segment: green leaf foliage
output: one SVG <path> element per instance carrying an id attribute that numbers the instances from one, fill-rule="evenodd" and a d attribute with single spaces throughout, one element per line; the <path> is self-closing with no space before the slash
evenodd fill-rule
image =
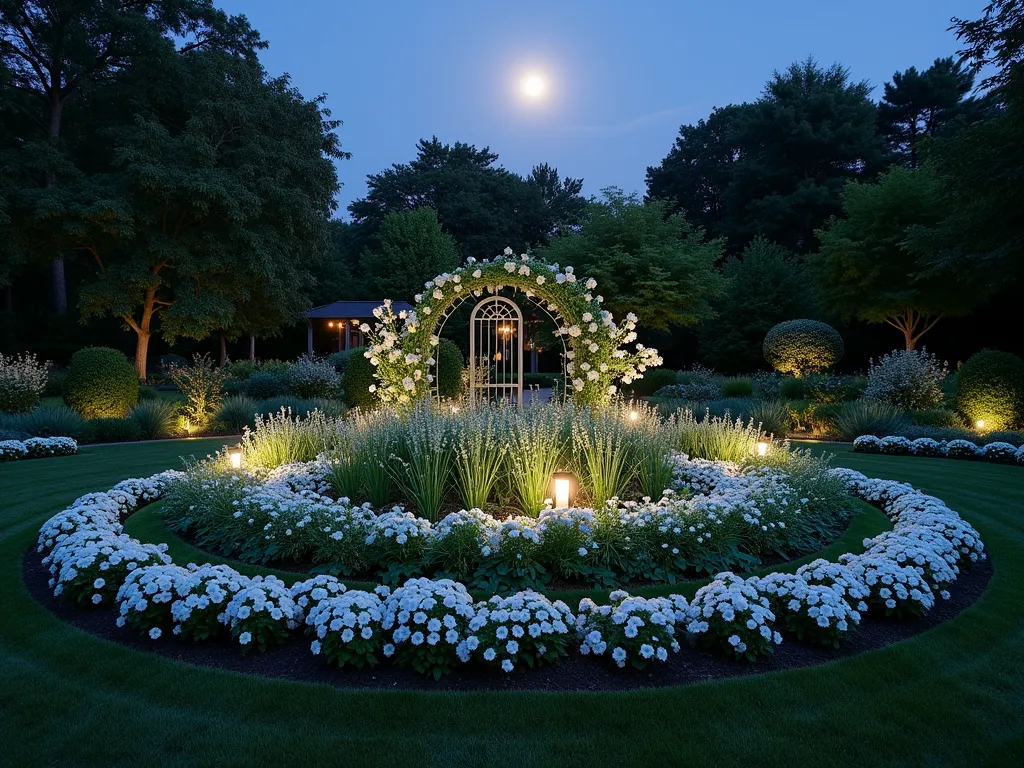
<path id="1" fill-rule="evenodd" d="M 410 301 L 415 294 L 423 290 L 424 283 L 438 275 L 455 269 L 460 264 L 456 241 L 442 230 L 435 211 L 429 208 L 419 208 L 414 210 L 388 213 L 382 220 L 375 248 L 363 252 L 361 265 L 368 294 L 382 298 Z"/>
<path id="2" fill-rule="evenodd" d="M 65 403 L 87 419 L 124 417 L 138 401 L 139 381 L 137 373 L 124 355 L 116 350 L 103 347 L 89 347 L 76 352 L 72 357 L 68 366 L 63 395 Z"/>
<path id="3" fill-rule="evenodd" d="M 353 350 L 348 360 L 342 383 L 345 394 L 345 404 L 352 407 L 372 408 L 378 404 L 378 399 L 375 393 L 370 391 L 371 386 L 376 386 L 373 367 L 369 360 L 364 355 L 366 347 L 360 347 Z"/>
<path id="4" fill-rule="evenodd" d="M 604 307 L 619 319 L 633 311 L 640 327 L 667 330 L 674 325 L 691 325 L 711 315 L 710 299 L 721 291 L 723 281 L 713 265 L 721 257 L 723 244 L 719 241 L 709 241 L 681 215 L 669 213 L 667 202 L 659 201 L 642 202 L 635 194 L 626 195 L 614 187 L 603 191 L 604 199 L 589 205 L 585 221 L 578 231 L 566 233 L 554 239 L 550 246 L 540 251 L 539 256 L 550 263 L 573 266 L 578 274 L 597 279 L 597 292 L 604 297 Z"/>
<path id="5" fill-rule="evenodd" d="M 978 293 L 969 289 L 971 277 L 958 270 L 948 269 L 926 272 L 915 249 L 907 246 L 911 228 L 932 226 L 941 220 L 944 208 L 941 193 L 942 180 L 928 168 L 910 170 L 897 167 L 882 175 L 877 183 L 849 182 L 843 192 L 843 217 L 831 220 L 825 229 L 819 230 L 820 252 L 809 258 L 823 304 L 844 316 L 893 325 L 904 334 L 907 349 L 911 349 L 939 317 L 966 313 L 978 300 Z"/>
<path id="6" fill-rule="evenodd" d="M 782 373 L 791 373 L 798 376 L 814 373 L 830 368 L 842 359 L 845 350 L 842 338 L 836 330 L 827 324 L 813 320 L 801 319 L 787 321 L 774 326 L 765 337 L 763 347 L 764 356 L 774 369 Z"/>
<path id="7" fill-rule="evenodd" d="M 1019 357 L 1010 353 L 993 350 L 985 350 L 974 355 L 963 364 L 957 374 L 956 383 L 956 407 L 972 426 L 983 419 L 985 431 L 1007 430 L 1024 424 L 1024 361 Z"/>

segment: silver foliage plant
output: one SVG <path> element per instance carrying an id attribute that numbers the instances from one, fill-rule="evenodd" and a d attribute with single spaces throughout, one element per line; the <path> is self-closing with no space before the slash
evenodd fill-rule
<path id="1" fill-rule="evenodd" d="M 939 407 L 943 402 L 942 383 L 948 372 L 947 365 L 925 349 L 916 350 L 894 350 L 871 364 L 864 397 L 903 410 L 924 410 Z"/>

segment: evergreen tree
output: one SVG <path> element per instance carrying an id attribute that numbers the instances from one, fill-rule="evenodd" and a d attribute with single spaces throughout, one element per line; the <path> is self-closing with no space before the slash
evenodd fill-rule
<path id="1" fill-rule="evenodd" d="M 740 257 L 728 258 L 721 270 L 727 282 L 723 294 L 710 303 L 717 315 L 699 325 L 699 339 L 702 358 L 716 369 L 728 372 L 739 372 L 755 370 L 763 365 L 762 347 L 765 335 L 771 328 L 783 321 L 816 315 L 806 267 L 791 252 L 759 236 L 747 246 Z"/>
<path id="2" fill-rule="evenodd" d="M 385 216 L 376 239 L 376 246 L 371 250 L 364 251 L 360 260 L 367 292 L 376 298 L 387 298 L 412 302 L 414 295 L 423 291 L 424 283 L 443 273 L 455 269 L 459 263 L 458 249 L 453 238 L 442 231 L 436 212 L 429 208 L 419 208 L 412 211 L 390 213 Z"/>
<path id="3" fill-rule="evenodd" d="M 914 67 L 894 74 L 892 82 L 884 84 L 884 97 L 878 106 L 879 126 L 890 148 L 900 156 L 909 167 L 916 168 L 920 163 L 921 142 L 947 133 L 956 120 L 972 118 L 980 106 L 976 100 L 965 98 L 972 89 L 974 79 L 971 73 L 951 57 L 937 59 L 929 69 L 921 73 Z"/>

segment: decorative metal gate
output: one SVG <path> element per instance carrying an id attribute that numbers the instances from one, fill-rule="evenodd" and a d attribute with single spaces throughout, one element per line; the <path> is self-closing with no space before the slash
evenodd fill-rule
<path id="1" fill-rule="evenodd" d="M 472 311 L 470 321 L 470 404 L 477 404 L 492 401 L 521 405 L 523 401 L 523 316 L 518 306 L 512 300 L 496 295 L 481 300 Z"/>

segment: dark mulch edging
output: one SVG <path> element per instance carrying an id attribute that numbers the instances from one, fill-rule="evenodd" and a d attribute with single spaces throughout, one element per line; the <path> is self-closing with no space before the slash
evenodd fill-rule
<path id="1" fill-rule="evenodd" d="M 26 589 L 34 599 L 64 621 L 101 639 L 181 662 L 271 678 L 332 685 L 339 687 L 396 690 L 465 691 L 499 690 L 520 691 L 614 691 L 684 685 L 815 665 L 849 657 L 901 641 L 955 618 L 983 595 L 993 572 L 988 560 L 961 574 L 948 601 L 940 600 L 927 617 L 900 621 L 866 617 L 841 650 L 836 651 L 803 645 L 787 638 L 769 659 L 753 664 L 729 661 L 705 651 L 684 648 L 667 662 L 643 671 L 618 669 L 609 661 L 574 654 L 560 665 L 531 670 L 524 667 L 511 674 L 472 667 L 458 670 L 438 682 L 386 662 L 373 670 L 336 669 L 309 652 L 309 638 L 299 633 L 269 652 L 243 656 L 235 646 L 223 641 L 202 644 L 167 636 L 153 642 L 128 629 L 115 627 L 115 613 L 109 608 L 86 609 L 54 597 L 48 586 L 49 575 L 33 546 L 24 555 L 22 573 Z"/>

